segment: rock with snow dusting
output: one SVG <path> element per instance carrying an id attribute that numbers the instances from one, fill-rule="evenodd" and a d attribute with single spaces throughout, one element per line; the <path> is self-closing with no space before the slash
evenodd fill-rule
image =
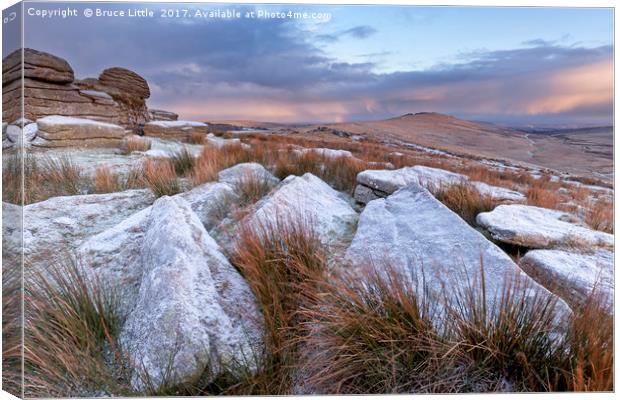
<path id="1" fill-rule="evenodd" d="M 479 285 L 481 277 L 481 260 L 484 266 L 484 273 L 488 306 L 489 311 L 500 299 L 506 278 L 516 279 L 521 284 L 524 296 L 531 301 L 536 301 L 535 292 L 545 296 L 552 295 L 526 275 L 504 252 L 432 196 L 430 192 L 418 184 L 411 184 L 386 198 L 371 201 L 361 214 L 356 233 L 346 255 L 355 270 L 363 271 L 374 267 L 383 272 L 390 264 L 406 279 L 411 279 L 420 289 L 425 281 L 432 295 L 440 297 L 444 295 L 450 297 L 467 290 L 468 281 Z M 569 311 L 565 303 L 559 301 L 558 306 L 562 313 Z M 442 312 L 442 306 L 438 306 L 437 312 Z"/>
<path id="2" fill-rule="evenodd" d="M 302 176 L 290 176 L 283 180 L 275 190 L 256 204 L 254 212 L 247 217 L 245 221 L 251 225 L 270 224 L 274 225 L 283 220 L 300 216 L 315 226 L 317 233 L 325 245 L 333 246 L 342 242 L 344 238 L 351 234 L 357 219 L 357 214 L 350 205 L 350 200 L 344 195 L 338 192 L 313 174 L 307 173 Z"/>
<path id="3" fill-rule="evenodd" d="M 472 181 L 471 183 L 478 191 L 482 196 L 487 196 L 497 201 L 504 201 L 517 203 L 520 202 L 524 202 L 527 198 L 521 193 L 516 191 L 501 187 L 489 185 L 483 182 Z"/>
<path id="4" fill-rule="evenodd" d="M 313 153 L 317 154 L 323 157 L 330 158 L 349 157 L 353 157 L 353 154 L 349 151 L 345 150 L 341 150 L 326 148 L 300 148 L 298 149 L 293 149 L 292 152 L 298 155 Z"/>
<path id="5" fill-rule="evenodd" d="M 261 352 L 262 321 L 255 299 L 246 282 L 221 252 L 219 247 L 206 231 L 187 203 L 179 198 L 162 197 L 156 201 L 150 213 L 141 250 L 141 263 L 142 273 L 137 301 L 121 331 L 120 340 L 137 366 L 137 371 L 132 378 L 132 385 L 137 389 L 143 389 L 151 385 L 158 387 L 162 384 L 191 384 L 196 382 L 207 369 L 210 373 L 209 378 L 214 378 L 225 366 L 239 363 L 251 371 L 257 367 L 255 361 Z"/>
<path id="6" fill-rule="evenodd" d="M 234 138 L 228 139 L 214 135 L 212 132 L 207 135 L 207 142 L 212 145 L 220 149 L 226 146 L 233 145 L 241 145 L 241 147 L 248 150 L 251 146 L 248 145 L 241 142 L 240 138 Z"/>
<path id="7" fill-rule="evenodd" d="M 12 143 L 19 145 L 21 145 L 23 139 L 23 144 L 28 147 L 37 135 L 38 131 L 38 125 L 35 123 L 31 123 L 24 125 L 24 127 L 22 130 L 21 125 L 16 124 L 8 125 L 6 129 L 6 139 Z"/>
<path id="8" fill-rule="evenodd" d="M 245 179 L 256 179 L 267 183 L 274 186 L 279 183 L 279 180 L 268 171 L 260 164 L 256 163 L 242 163 L 223 170 L 218 173 L 218 181 L 229 184 L 234 186 L 239 182 Z"/>
<path id="9" fill-rule="evenodd" d="M 357 177 L 358 184 L 370 189 L 377 197 L 385 197 L 403 187 L 413 184 L 420 184 L 426 187 L 438 187 L 461 183 L 467 180 L 465 176 L 440 169 L 422 166 L 415 166 L 411 167 L 407 167 L 396 170 L 368 170 L 360 172 Z M 368 197 L 356 196 L 355 198 L 360 202 L 367 201 Z"/>
<path id="10" fill-rule="evenodd" d="M 123 192 L 104 194 L 54 197 L 44 201 L 24 206 L 24 226 L 23 239 L 24 251 L 27 261 L 38 264 L 50 261 L 52 256 L 63 256 L 63 250 L 71 250 L 76 248 L 87 238 L 115 225 L 132 214 L 147 207 L 153 202 L 154 198 L 149 190 L 129 190 Z M 5 238 L 8 245 L 14 250 L 18 250 L 21 232 L 17 230 L 12 232 Z"/>
<path id="11" fill-rule="evenodd" d="M 600 250 L 589 253 L 579 253 L 560 250 L 531 250 L 520 261 L 519 265 L 525 272 L 549 290 L 562 298 L 573 307 L 583 306 L 588 297 L 594 289 L 610 307 L 613 303 L 614 287 L 614 255 L 612 251 Z"/>
<path id="12" fill-rule="evenodd" d="M 470 181 L 467 176 L 436 168 L 421 166 L 406 167 L 396 170 L 368 170 L 359 173 L 357 177 L 358 185 L 355 190 L 354 197 L 359 203 L 365 204 L 372 200 L 385 197 L 399 189 L 413 183 L 421 185 L 431 190 L 456 184 L 471 183 L 482 195 L 490 197 L 497 201 L 520 202 L 525 201 L 525 196 L 518 192 L 500 187 L 492 186 L 482 182 Z"/>
<path id="13" fill-rule="evenodd" d="M 43 140 L 33 142 L 33 145 L 43 147 L 119 147 L 125 134 L 125 129 L 118 125 L 88 119 L 60 116 L 55 115 L 37 119 L 38 130 L 37 137 Z"/>
<path id="14" fill-rule="evenodd" d="M 184 141 L 189 141 L 190 135 L 195 134 L 206 135 L 208 130 L 208 125 L 202 122 L 177 120 L 171 121 L 153 121 L 149 122 L 144 125 L 144 135 L 147 136 L 158 137 L 166 139 L 172 139 Z"/>
<path id="15" fill-rule="evenodd" d="M 153 121 L 174 121 L 178 120 L 178 114 L 168 111 L 156 109 L 150 109 L 148 110 L 150 118 Z"/>
<path id="16" fill-rule="evenodd" d="M 88 260 L 88 268 L 94 271 L 106 282 L 112 284 L 121 295 L 122 302 L 119 307 L 123 310 L 131 309 L 135 301 L 141 273 L 136 266 L 140 261 L 140 249 L 143 243 L 151 206 L 132 215 L 85 241 L 79 248 L 77 252 L 82 259 Z M 187 202 L 201 222 L 207 229 L 211 229 L 219 222 L 222 205 L 229 198 L 235 199 L 236 195 L 229 185 L 222 183 L 209 183 L 199 186 L 187 192 L 172 196 Z"/>
<path id="17" fill-rule="evenodd" d="M 507 243 L 530 248 L 552 248 L 561 246 L 571 248 L 591 249 L 593 247 L 603 247 L 612 248 L 614 244 L 614 239 L 613 235 L 590 229 L 584 226 L 573 216 L 565 212 L 525 205 L 515 204 L 497 206 L 493 211 L 479 214 L 476 219 L 477 224 L 488 230 L 495 239 Z"/>

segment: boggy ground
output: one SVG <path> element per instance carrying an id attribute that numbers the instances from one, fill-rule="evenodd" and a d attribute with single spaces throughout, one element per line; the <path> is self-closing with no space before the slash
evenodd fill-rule
<path id="1" fill-rule="evenodd" d="M 423 188 L 414 182 L 364 206 L 353 201 L 360 171 L 395 170 L 411 166 L 427 166 L 463 174 L 473 181 L 522 192 L 525 204 L 562 211 L 581 221 L 564 229 L 587 240 L 597 231 L 613 232 L 612 191 L 596 182 L 542 171 L 472 159 L 339 138 L 304 138 L 294 135 L 254 134 L 245 134 L 240 142 L 206 143 L 196 158 L 190 150 L 177 149 L 168 156 L 142 157 L 125 170 L 103 165 L 89 172 L 72 155 L 27 157 L 25 165 L 24 218 L 48 224 L 47 213 L 73 199 L 72 211 L 77 212 L 83 201 L 101 202 L 101 213 L 72 223 L 54 216 L 54 227 L 72 233 L 68 243 L 52 242 L 43 229 L 26 237 L 25 312 L 24 365 L 25 387 L 21 388 L 20 272 L 16 258 L 5 257 L 3 295 L 5 388 L 33 396 L 375 393 L 613 390 L 613 311 L 595 283 L 581 298 L 526 276 L 517 265 L 521 256 L 533 248 L 487 230 L 479 225 L 477 215 L 495 210 L 502 201 L 483 194 L 469 182 Z M 455 282 L 426 281 L 410 274 L 419 264 L 381 256 L 381 246 L 398 246 L 406 253 L 413 243 L 430 243 L 422 271 L 447 268 L 455 275 L 464 271 L 469 277 L 443 295 L 436 289 Z M 246 323 L 252 334 L 246 351 L 227 350 L 247 342 L 241 335 L 226 345 L 210 323 L 195 323 L 188 311 L 203 309 L 234 327 Z M 457 255 L 458 260 L 477 259 L 478 263 L 461 265 L 431 258 L 443 245 L 454 256 L 449 232 L 458 232 L 463 242 L 484 243 L 492 259 L 472 253 Z M 9 156 L 3 166 L 3 187 L 18 185 L 19 168 Z M 179 330 L 171 336 L 162 323 L 143 335 L 140 316 L 150 309 L 149 321 L 167 321 Z M 570 242 L 545 251 L 598 252 L 597 245 Z M 377 229 L 385 234 L 366 246 L 376 257 L 351 252 Z M 23 199 L 20 192 L 4 191 L 5 228 L 12 205 Z M 192 359 L 207 360 L 189 372 L 176 367 L 188 351 Z M 411 217 L 436 221 L 421 232 L 402 224 Z M 173 348 L 166 363 L 150 357 L 149 349 Z M 182 333 L 187 326 L 205 334 L 199 342 Z M 503 278 L 493 270 L 497 264 L 514 271 Z M 133 142 L 127 153 L 145 151 L 149 146 Z M 242 318 L 228 295 L 238 300 L 248 316 Z M 15 247 L 5 230 L 5 251 Z M 306 148 L 332 148 L 338 152 L 302 150 Z M 123 191 L 120 201 L 104 196 Z M 175 310 L 167 320 L 159 312 Z M 50 248 L 62 257 L 48 257 Z M 505 255 L 494 243 L 511 252 Z M 110 278 L 118 290 L 110 290 Z"/>

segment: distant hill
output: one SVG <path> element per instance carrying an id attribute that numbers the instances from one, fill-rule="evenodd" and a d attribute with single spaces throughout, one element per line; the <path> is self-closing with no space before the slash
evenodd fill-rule
<path id="1" fill-rule="evenodd" d="M 509 128 L 485 122 L 464 120 L 450 115 L 432 112 L 407 113 L 407 114 L 383 120 L 322 124 L 290 124 L 250 121 L 220 121 L 238 126 L 268 129 L 284 134 L 287 130 L 300 134 L 313 135 L 334 134 L 343 137 L 361 136 L 381 142 L 404 143 L 414 144 L 455 154 L 494 159 L 509 160 L 571 173 L 595 176 L 609 180 L 613 175 L 613 127 L 602 127 L 567 129 Z"/>

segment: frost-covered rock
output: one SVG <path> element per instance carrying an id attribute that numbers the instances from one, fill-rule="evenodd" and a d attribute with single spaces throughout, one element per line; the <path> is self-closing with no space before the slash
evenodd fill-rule
<path id="1" fill-rule="evenodd" d="M 61 147 L 117 147 L 121 145 L 121 140 L 125 134 L 125 129 L 118 125 L 82 118 L 54 115 L 37 119 L 38 130 L 37 135 L 37 140 L 33 141 L 33 145 L 41 147 L 48 147 L 52 148 Z"/>
<path id="2" fill-rule="evenodd" d="M 597 292 L 609 305 L 613 304 L 614 286 L 614 253 L 602 249 L 591 253 L 579 253 L 560 250 L 531 250 L 520 261 L 519 265 L 529 275 L 549 290 L 562 298 L 572 306 L 582 306 L 595 288 Z"/>
<path id="3" fill-rule="evenodd" d="M 310 153 L 314 153 L 326 158 L 353 157 L 353 155 L 350 151 L 326 148 L 300 148 L 298 149 L 293 149 L 292 152 L 299 155 Z"/>
<path id="4" fill-rule="evenodd" d="M 481 195 L 490 197 L 498 201 L 520 202 L 524 202 L 527 198 L 521 193 L 516 191 L 501 187 L 489 185 L 483 182 L 472 181 L 471 183 L 478 191 Z"/>
<path id="5" fill-rule="evenodd" d="M 412 167 L 406 167 L 396 170 L 369 170 L 360 172 L 357 177 L 357 182 L 374 190 L 389 195 L 397 190 L 410 184 L 420 184 L 426 187 L 440 187 L 444 185 L 449 185 L 461 183 L 467 179 L 462 175 L 440 169 L 423 166 L 414 166 Z"/>
<path id="6" fill-rule="evenodd" d="M 260 353 L 262 328 L 261 316 L 250 288 L 241 276 L 220 251 L 219 247 L 206 231 L 186 201 L 179 198 L 164 197 L 157 200 L 151 209 L 141 249 L 141 276 L 137 300 L 121 331 L 120 340 L 138 369 L 132 378 L 132 385 L 138 390 L 152 385 L 156 387 L 162 384 L 194 384 L 206 369 L 212 379 L 225 366 L 241 363 L 250 371 L 256 368 L 255 360 Z"/>
<path id="7" fill-rule="evenodd" d="M 290 176 L 283 180 L 277 188 L 269 195 L 256 204 L 255 211 L 246 218 L 246 222 L 253 225 L 266 224 L 276 224 L 281 220 L 293 217 L 300 216 L 312 224 L 323 242 L 328 245 L 336 245 L 351 233 L 358 216 L 351 206 L 346 196 L 338 192 L 313 174 L 307 173 L 302 176 Z"/>
<path id="8" fill-rule="evenodd" d="M 222 137 L 217 136 L 210 132 L 207 136 L 207 142 L 212 145 L 220 149 L 225 146 L 234 145 L 241 145 L 241 148 L 248 149 L 252 146 L 242 143 L 240 139 L 236 138 L 227 139 Z"/>
<path id="9" fill-rule="evenodd" d="M 614 239 L 613 235 L 593 230 L 581 225 L 579 221 L 573 216 L 564 212 L 525 205 L 512 204 L 498 206 L 492 211 L 479 214 L 476 219 L 477 224 L 488 230 L 495 239 L 507 243 L 530 248 L 551 248 L 560 246 L 564 247 L 589 249 L 595 246 L 612 248 L 614 244 Z"/>
<path id="10" fill-rule="evenodd" d="M 6 137 L 13 143 L 18 143 L 21 139 L 22 131 L 20 127 L 16 125 L 9 125 L 6 129 Z"/>
<path id="11" fill-rule="evenodd" d="M 149 190 L 129 190 L 123 192 L 87 195 L 54 197 L 44 201 L 23 206 L 24 220 L 23 243 L 26 260 L 37 263 L 50 261 L 52 256 L 63 256 L 62 251 L 76 248 L 87 238 L 115 225 L 132 214 L 147 207 L 154 201 L 154 197 Z M 7 237 L 7 242 L 19 246 L 21 232 L 17 229 Z"/>
<path id="12" fill-rule="evenodd" d="M 357 177 L 358 184 L 353 197 L 359 202 L 365 204 L 372 200 L 385 197 L 410 184 L 419 184 L 431 190 L 462 183 L 471 183 L 482 195 L 490 197 L 498 201 L 520 202 L 525 200 L 525 196 L 521 193 L 500 187 L 492 186 L 482 182 L 470 181 L 468 176 L 436 168 L 421 166 L 406 167 L 396 170 L 367 170 L 359 173 Z"/>
<path id="13" fill-rule="evenodd" d="M 144 136 L 158 137 L 168 139 L 173 139 L 187 141 L 192 134 L 197 134 L 206 135 L 208 130 L 208 125 L 202 122 L 192 121 L 177 120 L 173 121 L 152 121 L 145 124 L 144 129 Z"/>
<path id="14" fill-rule="evenodd" d="M 6 132 L 6 139 L 12 143 L 19 145 L 21 145 L 22 139 L 25 146 L 29 146 L 31 141 L 36 137 L 38 130 L 38 125 L 35 123 L 32 123 L 25 125 L 23 129 L 17 125 L 8 125 Z"/>
<path id="15" fill-rule="evenodd" d="M 279 183 L 279 180 L 268 171 L 260 164 L 256 163 L 242 163 L 223 170 L 218 173 L 218 180 L 221 182 L 234 185 L 241 181 L 250 177 L 256 179 L 262 180 L 272 185 Z"/>
<path id="16" fill-rule="evenodd" d="M 105 282 L 109 282 L 119 294 L 121 299 L 120 309 L 124 311 L 130 310 L 133 306 L 137 294 L 141 272 L 138 266 L 140 262 L 140 252 L 152 207 L 148 207 L 132 215 L 85 241 L 78 249 L 78 255 L 83 259 L 88 261 L 88 268 L 96 272 Z M 209 229 L 219 222 L 221 210 L 227 199 L 237 196 L 229 185 L 221 183 L 207 183 L 184 193 L 173 196 L 187 202 L 204 226 Z"/>
<path id="17" fill-rule="evenodd" d="M 500 300 L 506 278 L 511 278 L 521 283 L 524 296 L 531 301 L 535 301 L 535 293 L 551 294 L 530 278 L 499 248 L 470 226 L 456 214 L 434 198 L 430 192 L 418 184 L 411 184 L 386 198 L 371 201 L 361 214 L 356 233 L 346 255 L 355 270 L 362 272 L 373 266 L 381 271 L 391 265 L 406 279 L 410 279 L 421 290 L 424 280 L 431 294 L 438 296 L 441 304 L 442 296 L 455 296 L 466 291 L 469 283 L 479 288 L 481 277 L 481 261 L 484 267 L 487 306 L 489 310 Z M 567 305 L 560 301 L 557 306 L 563 313 L 568 311 Z M 437 312 L 442 312 L 442 306 L 438 305 Z"/>

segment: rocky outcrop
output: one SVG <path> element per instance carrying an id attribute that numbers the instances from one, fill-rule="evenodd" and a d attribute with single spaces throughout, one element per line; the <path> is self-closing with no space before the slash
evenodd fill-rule
<path id="1" fill-rule="evenodd" d="M 451 300 L 451 297 L 468 291 L 469 285 L 480 288 L 483 268 L 488 310 L 493 310 L 501 299 L 503 289 L 508 279 L 518 283 L 526 301 L 540 301 L 538 295 L 547 296 L 551 294 L 530 278 L 499 248 L 470 226 L 456 214 L 434 198 L 428 190 L 417 184 L 411 184 L 386 198 L 371 201 L 361 214 L 357 231 L 347 252 L 347 257 L 352 263 L 353 270 L 364 271 L 369 268 L 375 268 L 384 274 L 390 266 L 405 279 L 410 279 L 419 291 L 426 287 L 430 294 L 439 298 L 437 312 L 444 312 L 441 300 Z M 568 312 L 567 306 L 560 300 L 557 305 L 562 313 Z"/>
<path id="2" fill-rule="evenodd" d="M 75 80 L 72 68 L 65 60 L 50 54 L 27 48 L 23 50 L 24 80 L 21 79 L 22 51 L 18 50 L 12 53 L 3 60 L 3 121 L 10 122 L 21 116 L 21 98 L 23 85 L 24 105 L 24 117 L 33 120 L 52 115 L 59 115 L 97 120 L 103 122 L 122 125 L 126 129 L 134 130 L 150 119 L 145 101 L 150 95 L 147 82 L 134 72 L 121 68 L 112 68 L 104 71 L 98 79 Z"/>
<path id="3" fill-rule="evenodd" d="M 138 131 L 146 123 L 150 120 L 146 101 L 150 96 L 150 90 L 148 84 L 144 78 L 134 72 L 124 68 L 115 67 L 104 70 L 100 75 L 98 79 L 89 78 L 74 82 L 77 86 L 83 90 L 107 93 L 117 104 L 119 109 L 118 118 L 118 123 L 134 131 Z"/>
<path id="4" fill-rule="evenodd" d="M 385 197 L 410 184 L 419 184 L 432 190 L 456 184 L 468 183 L 472 185 L 483 195 L 489 196 L 498 201 L 517 202 L 524 201 L 525 197 L 521 193 L 504 188 L 489 185 L 482 182 L 470 181 L 467 176 L 440 169 L 423 166 L 406 167 L 396 170 L 368 170 L 359 173 L 357 177 L 358 185 L 355 190 L 354 197 L 358 202 L 365 204 L 372 200 Z"/>
<path id="5" fill-rule="evenodd" d="M 525 205 L 511 204 L 498 206 L 492 211 L 479 214 L 476 219 L 477 224 L 487 229 L 496 240 L 510 244 L 534 249 L 564 247 L 589 250 L 594 247 L 612 248 L 614 244 L 614 239 L 613 235 L 590 229 L 583 224 L 575 217 L 565 212 Z"/>
<path id="6" fill-rule="evenodd" d="M 331 247 L 341 244 L 353 231 L 357 218 L 357 214 L 353 209 L 345 195 L 338 192 L 313 174 L 307 173 L 302 176 L 290 176 L 283 180 L 277 188 L 269 195 L 257 203 L 254 212 L 246 218 L 245 222 L 254 226 L 267 225 L 277 226 L 280 221 L 285 221 L 289 218 L 300 218 L 312 224 L 323 243 Z"/>
<path id="7" fill-rule="evenodd" d="M 134 267 L 140 263 L 140 251 L 148 225 L 151 207 L 146 207 L 112 226 L 89 238 L 80 245 L 77 252 L 80 257 L 88 261 L 88 267 L 99 275 L 104 282 L 108 282 L 114 286 L 122 301 L 119 307 L 125 313 L 132 308 L 136 298 L 141 274 L 139 269 Z M 222 205 L 228 199 L 234 200 L 236 196 L 229 185 L 221 183 L 208 183 L 195 188 L 190 191 L 173 196 L 187 202 L 202 223 L 207 229 L 211 229 L 219 222 Z"/>
<path id="8" fill-rule="evenodd" d="M 125 135 L 125 129 L 117 125 L 86 119 L 61 116 L 49 116 L 37 120 L 38 131 L 36 140 L 32 141 L 32 145 L 38 147 L 54 148 L 61 147 L 120 147 L 122 139 Z"/>
<path id="9" fill-rule="evenodd" d="M 530 276 L 549 290 L 562 298 L 573 307 L 579 307 L 584 305 L 588 298 L 593 292 L 602 297 L 603 302 L 608 306 L 613 306 L 614 286 L 614 252 L 603 250 L 585 253 L 578 253 L 561 250 L 531 250 L 519 262 L 520 267 Z"/>
<path id="10" fill-rule="evenodd" d="M 223 170 L 218 173 L 218 181 L 229 184 L 233 186 L 246 179 L 254 179 L 265 182 L 270 185 L 274 186 L 278 184 L 279 180 L 268 171 L 260 164 L 256 163 L 242 163 Z"/>
<path id="11" fill-rule="evenodd" d="M 149 109 L 148 112 L 149 112 L 150 120 L 153 121 L 174 121 L 178 120 L 178 114 L 169 111 L 154 109 Z"/>
<path id="12" fill-rule="evenodd" d="M 35 79 L 47 82 L 62 83 L 71 83 L 74 79 L 74 72 L 68 62 L 63 59 L 50 54 L 31 49 L 25 48 L 23 54 L 24 60 L 22 69 L 22 51 L 18 50 L 13 52 L 3 59 L 2 67 L 3 77 L 3 85 L 22 78 L 22 71 L 25 78 Z"/>
<path id="13" fill-rule="evenodd" d="M 157 387 L 162 384 L 194 384 L 206 370 L 211 380 L 226 366 L 239 364 L 251 371 L 256 368 L 257 355 L 261 353 L 261 316 L 254 297 L 245 281 L 220 251 L 219 247 L 206 231 L 188 203 L 178 198 L 163 197 L 157 200 L 150 211 L 141 249 L 140 265 L 134 265 L 142 271 L 137 299 L 121 331 L 120 339 L 137 371 L 132 378 L 134 388 Z"/>
<path id="14" fill-rule="evenodd" d="M 33 263 L 50 262 L 53 256 L 64 256 L 63 249 L 68 250 L 75 249 L 86 239 L 113 226 L 134 213 L 149 206 L 155 200 L 149 190 L 130 190 L 117 193 L 54 197 L 42 202 L 30 204 L 23 207 L 24 220 L 23 241 L 23 250 L 28 261 Z M 16 229 L 5 233 L 6 250 L 16 252 L 21 251 L 21 229 Z"/>
<path id="15" fill-rule="evenodd" d="M 38 131 L 38 125 L 27 120 L 23 121 L 19 120 L 9 125 L 3 126 L 3 148 L 11 148 L 15 146 L 20 147 L 29 147 L 32 141 L 37 137 Z"/>
<path id="16" fill-rule="evenodd" d="M 189 141 L 190 135 L 194 134 L 207 135 L 208 131 L 208 127 L 205 123 L 193 121 L 151 121 L 144 126 L 144 136 L 158 137 L 166 139 L 171 139 L 183 141 Z"/>

